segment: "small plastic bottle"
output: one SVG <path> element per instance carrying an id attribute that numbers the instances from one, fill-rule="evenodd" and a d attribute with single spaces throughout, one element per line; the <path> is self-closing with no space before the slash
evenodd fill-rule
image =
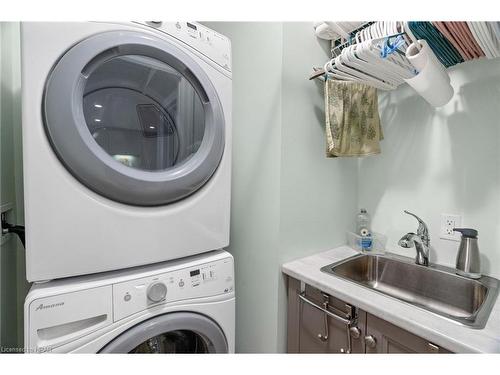
<path id="1" fill-rule="evenodd" d="M 360 246 L 362 251 L 370 251 L 372 248 L 372 238 L 370 226 L 370 217 L 366 209 L 362 208 L 357 216 L 357 235 L 361 237 L 360 242 Z"/>
<path id="2" fill-rule="evenodd" d="M 362 230 L 366 228 L 369 232 L 370 222 L 370 217 L 366 209 L 362 208 L 358 214 L 357 217 L 357 234 L 359 235 L 363 235 Z"/>

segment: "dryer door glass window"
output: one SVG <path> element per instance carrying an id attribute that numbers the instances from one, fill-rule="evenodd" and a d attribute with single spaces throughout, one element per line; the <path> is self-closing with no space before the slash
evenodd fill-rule
<path id="1" fill-rule="evenodd" d="M 135 55 L 125 55 L 108 59 L 94 69 L 87 79 L 83 99 L 83 107 L 86 124 L 93 137 L 100 147 L 117 161 L 129 167 L 147 171 L 159 171 L 168 169 L 183 162 L 194 154 L 199 148 L 203 138 L 205 126 L 205 116 L 202 101 L 194 88 L 186 78 L 175 69 L 165 63 L 148 57 Z"/>
<path id="2" fill-rule="evenodd" d="M 172 41 L 148 34 L 130 31 L 111 31 L 92 36 L 74 45 L 58 60 L 47 78 L 42 107 L 45 131 L 52 148 L 64 167 L 80 182 L 94 193 L 124 204 L 140 206 L 160 206 L 181 200 L 195 193 L 207 183 L 216 172 L 223 156 L 225 141 L 225 120 L 220 98 L 214 83 L 228 80 L 202 60 Z"/>
<path id="3" fill-rule="evenodd" d="M 151 353 L 167 353 L 174 354 L 179 353 L 186 354 L 209 353 L 214 352 L 213 345 L 205 339 L 199 334 L 195 332 L 187 330 L 177 330 L 161 334 L 150 338 L 133 349 L 130 353 L 146 354 Z"/>

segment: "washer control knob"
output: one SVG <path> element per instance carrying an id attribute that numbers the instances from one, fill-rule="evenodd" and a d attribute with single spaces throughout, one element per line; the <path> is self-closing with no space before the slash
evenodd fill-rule
<path id="1" fill-rule="evenodd" d="M 166 298 L 167 291 L 167 287 L 164 283 L 160 282 L 155 282 L 148 287 L 147 292 L 147 296 L 150 301 L 154 303 L 156 303 L 160 302 Z"/>

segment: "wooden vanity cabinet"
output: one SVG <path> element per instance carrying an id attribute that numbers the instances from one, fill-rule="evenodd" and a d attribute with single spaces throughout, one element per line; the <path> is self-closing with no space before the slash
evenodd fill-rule
<path id="1" fill-rule="evenodd" d="M 380 318 L 366 312 L 339 299 L 322 292 L 318 289 L 288 276 L 288 320 L 287 324 L 288 334 L 288 353 L 345 353 L 349 350 L 346 320 L 351 321 L 349 334 L 351 344 L 350 353 L 449 353 L 451 352 Z M 343 321 L 328 314 L 325 310 L 345 320 Z"/>

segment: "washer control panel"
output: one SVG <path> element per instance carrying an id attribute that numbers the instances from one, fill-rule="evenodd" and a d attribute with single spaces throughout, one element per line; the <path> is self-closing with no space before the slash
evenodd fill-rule
<path id="1" fill-rule="evenodd" d="M 113 284 L 113 320 L 117 321 L 136 313 L 159 305 L 177 301 L 203 297 L 208 297 L 230 293 L 234 292 L 233 267 L 233 262 L 231 258 L 227 258 L 195 266 L 180 269 L 169 272 Z"/>
<path id="2" fill-rule="evenodd" d="M 222 67 L 229 72 L 231 72 L 231 44 L 228 38 L 196 22 L 172 22 L 150 21 L 140 23 L 170 35 L 175 38 L 185 43 L 195 49 Z"/>

